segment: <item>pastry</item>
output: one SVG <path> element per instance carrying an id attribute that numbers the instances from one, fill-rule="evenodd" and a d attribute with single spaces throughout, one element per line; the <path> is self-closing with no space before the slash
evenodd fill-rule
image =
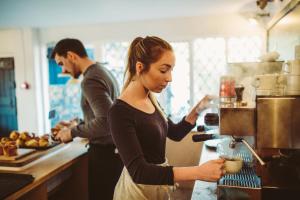
<path id="1" fill-rule="evenodd" d="M 49 141 L 45 139 L 40 139 L 39 142 L 39 147 L 47 147 L 49 145 Z"/>
<path id="2" fill-rule="evenodd" d="M 20 138 L 19 137 L 16 141 L 16 145 L 19 147 L 24 147 L 25 145 L 25 141 Z"/>
<path id="3" fill-rule="evenodd" d="M 10 156 L 8 157 L 15 156 L 18 154 L 17 149 L 18 149 L 15 142 L 13 141 L 9 141 L 5 143 L 3 147 L 3 152 L 5 156 Z"/>
<path id="4" fill-rule="evenodd" d="M 25 146 L 30 147 L 38 147 L 39 146 L 39 142 L 35 139 L 29 139 L 29 140 L 25 142 Z"/>
<path id="5" fill-rule="evenodd" d="M 16 131 L 12 131 L 9 136 L 10 139 L 15 141 L 16 140 L 18 139 L 20 134 Z"/>
<path id="6" fill-rule="evenodd" d="M 40 139 L 48 140 L 49 138 L 49 134 L 45 134 L 41 136 Z"/>
<path id="7" fill-rule="evenodd" d="M 2 139 L 1 137 L 1 143 L 4 144 L 9 141 L 11 140 L 7 137 L 3 137 Z"/>
<path id="8" fill-rule="evenodd" d="M 27 141 L 31 139 L 31 137 L 28 132 L 23 132 L 20 134 L 20 138 L 25 141 Z"/>

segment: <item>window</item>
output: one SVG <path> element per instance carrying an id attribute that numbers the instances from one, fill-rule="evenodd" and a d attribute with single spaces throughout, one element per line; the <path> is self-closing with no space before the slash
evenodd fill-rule
<path id="1" fill-rule="evenodd" d="M 230 63 L 239 62 L 253 62 L 258 60 L 258 58 L 262 53 L 263 42 L 261 37 L 255 36 L 253 37 L 232 37 L 228 39 L 227 45 L 228 55 L 227 55 L 229 64 Z"/>
<path id="2" fill-rule="evenodd" d="M 173 80 L 167 88 L 162 93 L 157 95 L 159 101 L 167 115 L 171 117 L 175 121 L 180 120 L 190 109 L 197 102 L 206 94 L 213 94 L 218 95 L 219 89 L 219 82 L 220 76 L 226 74 L 226 67 L 228 62 L 253 62 L 258 60 L 258 58 L 261 54 L 263 45 L 261 37 L 256 36 L 252 37 L 229 37 L 231 38 L 217 37 L 199 38 L 193 41 L 177 42 L 171 42 L 176 58 L 176 64 L 173 71 Z M 108 63 L 107 67 L 112 71 L 119 81 L 121 87 L 123 84 L 123 78 L 126 61 L 126 54 L 129 46 L 129 42 L 114 42 L 103 45 L 103 54 L 104 60 Z M 203 114 L 199 119 L 199 123 L 203 123 Z"/>
<path id="3" fill-rule="evenodd" d="M 80 79 L 77 81 L 68 77 L 61 75 L 62 69 L 61 67 L 57 65 L 54 59 L 48 59 L 49 73 L 49 94 L 50 110 L 56 110 L 56 115 L 51 121 L 51 127 L 53 127 L 60 121 L 65 120 L 69 120 L 77 117 L 82 119 L 82 113 L 80 105 L 81 96 Z M 88 56 L 92 59 L 94 59 L 94 50 L 90 48 L 86 49 Z M 53 51 L 53 47 L 48 47 L 48 56 Z"/>
<path id="4" fill-rule="evenodd" d="M 126 63 L 126 61 L 127 51 L 129 47 L 129 43 L 127 42 L 111 42 L 113 43 L 108 43 L 102 46 L 103 58 L 105 64 L 106 62 L 106 67 L 111 71 L 116 78 L 118 82 L 120 89 L 121 89 L 123 84 L 123 80 Z"/>
<path id="5" fill-rule="evenodd" d="M 166 113 L 175 121 L 179 120 L 188 112 L 190 101 L 190 70 L 191 66 L 190 61 L 190 51 L 188 42 L 175 42 L 171 44 L 175 53 L 176 61 L 172 75 L 172 81 L 167 89 L 161 94 L 165 96 L 165 102 L 162 106 L 166 109 Z"/>

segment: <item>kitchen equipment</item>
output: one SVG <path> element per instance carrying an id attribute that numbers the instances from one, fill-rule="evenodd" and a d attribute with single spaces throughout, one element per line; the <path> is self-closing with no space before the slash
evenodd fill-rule
<path id="1" fill-rule="evenodd" d="M 230 151 L 234 152 L 232 156 L 241 158 L 243 160 L 243 164 L 242 168 L 238 173 L 230 174 L 225 174 L 219 181 L 217 187 L 217 191 L 218 199 L 225 199 L 223 200 L 232 199 L 260 199 L 261 193 L 261 179 L 257 175 L 253 166 L 253 158 L 251 154 L 242 144 L 238 143 L 235 148 L 230 150 Z M 228 148 L 228 144 L 231 142 L 229 140 L 223 143 L 224 148 Z"/>
<path id="2" fill-rule="evenodd" d="M 253 125 L 257 122 L 255 122 L 255 108 L 250 105 L 248 106 L 243 107 L 227 108 L 220 108 L 220 123 L 219 127 L 220 129 L 220 133 L 227 135 L 237 135 L 235 136 L 242 135 L 255 135 L 256 131 L 256 127 Z"/>
<path id="3" fill-rule="evenodd" d="M 259 95 L 283 95 L 283 91 L 286 84 L 286 77 L 285 75 L 276 73 L 277 74 L 272 74 L 256 75 L 254 79 L 252 84 L 256 89 L 256 94 Z"/>
<path id="4" fill-rule="evenodd" d="M 257 97 L 257 109 L 256 113 L 257 117 L 257 132 L 256 139 L 257 147 L 261 149 L 267 148 L 292 149 L 300 149 L 300 136 L 299 132 L 300 128 L 300 96 L 287 96 L 283 97 Z"/>
<path id="5" fill-rule="evenodd" d="M 204 123 L 208 126 L 218 126 L 219 124 L 219 118 L 218 113 L 206 113 L 204 117 Z"/>
<path id="6" fill-rule="evenodd" d="M 286 84 L 285 95 L 300 95 L 300 60 L 288 60 L 283 70 L 284 74 L 285 72 Z"/>
<path id="7" fill-rule="evenodd" d="M 262 190 L 261 187 L 261 179 L 257 176 L 253 167 L 244 164 L 244 165 L 240 172 L 239 173 L 231 174 L 226 174 L 220 179 L 218 183 L 217 192 L 218 200 L 239 199 L 245 199 L 250 200 L 261 199 Z"/>
<path id="8" fill-rule="evenodd" d="M 228 108 L 220 108 L 220 135 L 232 135 L 232 142 L 229 144 L 231 148 L 236 148 L 236 144 L 243 143 L 257 159 L 260 164 L 254 164 L 252 168 L 257 176 L 261 179 L 261 183 L 259 195 L 252 199 L 280 199 L 280 197 L 300 194 L 300 136 L 299 132 L 300 128 L 300 95 L 290 96 L 256 96 L 256 106 L 249 110 L 242 110 L 238 107 Z M 254 144 L 250 145 L 243 137 L 250 135 L 254 138 Z M 231 185 L 226 183 L 226 187 L 230 186 L 236 189 L 240 187 Z M 281 170 L 284 164 L 288 170 Z M 244 129 L 252 130 L 250 134 Z M 247 121 L 243 120 L 238 120 L 239 118 L 248 119 Z M 294 175 L 290 175 L 291 171 L 294 171 Z M 224 190 L 225 187 L 217 185 Z M 289 159 L 283 159 L 288 157 L 293 157 Z M 279 161 L 273 162 L 279 158 Z M 249 190 L 247 195 L 250 195 Z M 236 123 L 231 123 L 233 121 Z M 289 177 L 288 179 L 284 177 Z"/>
<path id="9" fill-rule="evenodd" d="M 223 141 L 217 145 L 217 151 L 221 157 L 228 158 L 234 158 L 240 154 L 253 155 L 256 159 L 249 162 L 245 162 L 245 157 L 242 156 L 244 164 L 240 172 L 233 176 L 225 175 L 218 183 L 218 199 L 229 199 L 233 198 L 238 199 L 281 199 L 287 197 L 296 196 L 300 196 L 300 136 L 299 132 L 300 128 L 300 95 L 290 96 L 257 96 L 254 108 L 234 107 L 220 107 L 219 115 L 220 121 L 219 127 L 220 134 L 204 134 L 192 136 L 194 141 L 202 141 L 210 139 L 216 139 L 228 136 L 232 138 Z M 220 152 L 220 145 L 224 149 Z M 238 197 L 234 196 L 238 194 Z"/>
<path id="10" fill-rule="evenodd" d="M 267 52 L 267 53 L 260 56 L 259 59 L 263 62 L 272 62 L 276 61 L 279 57 L 280 56 L 279 53 L 274 51 L 275 52 Z"/>
<path id="11" fill-rule="evenodd" d="M 239 105 L 242 101 L 243 97 L 243 93 L 244 89 L 245 89 L 243 85 L 236 85 L 235 88 L 236 97 L 237 97 L 236 101 Z"/>
<path id="12" fill-rule="evenodd" d="M 217 139 L 209 140 L 205 141 L 204 143 L 206 147 L 212 150 L 217 150 L 217 145 L 222 142 L 223 139 L 219 138 L 221 139 Z"/>

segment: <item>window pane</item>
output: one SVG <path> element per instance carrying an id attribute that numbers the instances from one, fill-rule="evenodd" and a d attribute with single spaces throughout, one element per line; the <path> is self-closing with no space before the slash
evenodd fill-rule
<path id="1" fill-rule="evenodd" d="M 169 105 L 166 105 L 165 108 L 168 108 L 167 113 L 170 114 L 173 120 L 176 121 L 182 118 L 188 111 L 190 107 L 189 103 L 190 95 L 190 80 L 189 76 L 190 70 L 190 60 L 189 43 L 185 42 L 177 42 L 175 43 L 171 43 L 175 54 L 176 60 L 175 66 L 172 73 L 172 81 L 169 86 L 167 91 L 168 93 Z"/>
<path id="2" fill-rule="evenodd" d="M 120 89 L 122 88 L 123 84 L 123 78 L 126 64 L 126 60 L 127 52 L 129 47 L 129 43 L 127 42 L 113 42 L 103 45 L 103 58 L 105 63 L 107 63 L 107 68 L 110 69 L 113 74 L 116 78 L 118 82 Z"/>
<path id="3" fill-rule="evenodd" d="M 194 95 L 195 103 L 199 101 L 205 94 L 211 94 L 218 95 L 219 87 L 219 80 L 221 75 L 225 74 L 226 68 L 226 50 L 225 52 L 226 47 L 224 38 L 207 38 L 205 39 L 197 39 L 194 43 L 193 50 L 194 54 L 193 65 Z"/>
<path id="4" fill-rule="evenodd" d="M 251 37 L 232 37 L 228 39 L 228 45 L 227 43 L 228 49 L 228 62 L 251 62 L 258 61 L 258 57 L 261 55 L 263 46 L 262 43 L 262 38 L 258 36 L 253 36 Z"/>
<path id="5" fill-rule="evenodd" d="M 206 38 L 200 39 L 195 40 L 193 47 L 194 58 L 193 61 L 193 76 L 194 86 L 193 90 L 195 105 L 200 100 L 207 94 L 218 95 L 219 91 L 219 81 L 221 75 L 225 74 L 226 68 L 226 42 L 224 38 Z M 203 113 L 198 120 L 203 125 L 203 117 L 205 113 Z"/>

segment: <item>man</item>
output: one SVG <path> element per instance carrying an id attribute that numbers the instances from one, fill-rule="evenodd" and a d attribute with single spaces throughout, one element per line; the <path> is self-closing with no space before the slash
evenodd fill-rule
<path id="1" fill-rule="evenodd" d="M 88 174 L 89 184 L 89 199 L 96 200 L 105 200 L 112 199 L 115 186 L 119 178 L 123 165 L 113 143 L 107 120 L 107 114 L 109 109 L 119 94 L 117 82 L 111 73 L 107 69 L 88 58 L 86 51 L 83 45 L 79 40 L 66 38 L 57 43 L 52 53 L 51 58 L 54 58 L 57 64 L 61 66 L 63 73 L 69 73 L 72 77 L 77 78 L 83 73 L 83 79 L 81 85 L 82 92 L 81 105 L 84 117 L 84 121 L 71 128 L 63 128 L 55 137 L 65 143 L 70 141 L 75 137 L 89 138 L 88 160 L 89 170 Z"/>

